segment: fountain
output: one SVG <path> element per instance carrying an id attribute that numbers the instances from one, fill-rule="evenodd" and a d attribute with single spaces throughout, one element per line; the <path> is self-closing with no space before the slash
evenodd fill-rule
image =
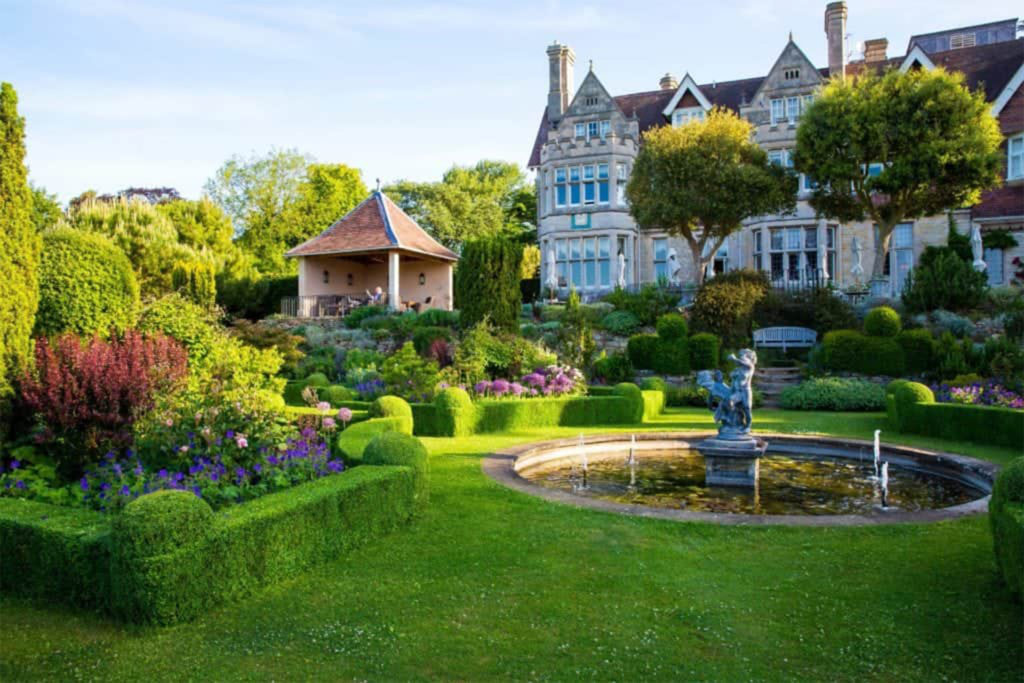
<path id="1" fill-rule="evenodd" d="M 883 510 L 888 508 L 888 485 L 889 481 L 888 462 L 883 462 L 881 469 L 880 489 L 881 499 L 881 506 Z"/>
<path id="2" fill-rule="evenodd" d="M 697 373 L 697 384 L 709 391 L 708 406 L 714 413 L 714 417 L 719 426 L 717 436 L 696 443 L 695 448 L 704 457 L 706 485 L 716 485 L 746 487 L 756 487 L 759 475 L 759 461 L 767 449 L 768 443 L 751 435 L 752 415 L 752 381 L 757 360 L 756 353 L 750 349 L 743 349 L 728 358 L 737 365 L 731 373 L 729 384 L 724 383 L 721 371 L 703 370 Z"/>
<path id="3" fill-rule="evenodd" d="M 874 432 L 873 451 L 874 465 L 874 477 L 876 480 L 879 476 L 880 443 L 880 438 L 881 430 L 876 429 Z"/>

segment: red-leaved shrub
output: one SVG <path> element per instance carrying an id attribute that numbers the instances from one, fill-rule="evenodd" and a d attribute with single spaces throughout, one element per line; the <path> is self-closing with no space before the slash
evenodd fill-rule
<path id="1" fill-rule="evenodd" d="M 40 338 L 35 343 L 35 371 L 25 376 L 21 384 L 23 400 L 41 422 L 44 429 L 39 439 L 40 444 L 49 447 L 62 476 L 75 478 L 85 465 L 98 459 L 105 449 L 131 444 L 132 423 L 138 415 L 152 407 L 156 392 L 171 388 L 183 378 L 187 370 L 187 354 L 183 347 L 171 338 L 162 335 L 146 336 L 130 329 L 122 337 L 106 341 L 96 337 L 83 341 L 72 334 L 63 334 L 51 340 Z"/>

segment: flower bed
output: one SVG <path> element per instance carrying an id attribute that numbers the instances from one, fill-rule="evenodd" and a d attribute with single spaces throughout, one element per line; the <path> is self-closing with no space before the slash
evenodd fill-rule
<path id="1" fill-rule="evenodd" d="M 936 403 L 932 392 L 928 387 L 918 383 L 896 380 L 886 387 L 886 403 L 888 420 L 894 429 L 901 432 L 1015 448 L 1019 449 L 1024 440 L 1024 411 L 1000 407 L 946 403 Z"/>
<path id="2" fill-rule="evenodd" d="M 978 405 L 993 406 L 1016 409 L 1024 409 L 1024 397 L 995 380 L 976 380 L 966 384 L 943 383 L 930 386 L 938 403 L 953 403 L 967 405 Z"/>

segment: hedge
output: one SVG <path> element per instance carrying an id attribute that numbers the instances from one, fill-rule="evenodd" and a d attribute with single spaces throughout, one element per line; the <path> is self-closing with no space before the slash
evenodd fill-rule
<path id="1" fill-rule="evenodd" d="M 998 407 L 944 403 L 935 403 L 931 391 L 926 386 L 913 382 L 892 382 L 887 388 L 887 411 L 890 425 L 898 431 L 955 440 L 967 441 L 1019 449 L 1024 442 L 1024 411 Z"/>
<path id="2" fill-rule="evenodd" d="M 348 407 L 352 409 L 367 410 L 371 406 L 371 401 L 362 401 L 355 398 L 355 392 L 351 389 L 342 385 L 333 384 L 316 386 L 319 400 L 329 402 L 333 408 Z M 287 405 L 298 406 L 306 405 L 301 392 L 308 386 L 306 380 L 288 381 L 283 390 L 283 397 Z"/>
<path id="3" fill-rule="evenodd" d="M 930 331 L 926 329 L 915 329 L 901 331 L 896 337 L 896 341 L 903 350 L 904 354 L 906 372 L 917 375 L 935 369 L 937 360 L 936 355 L 936 342 Z"/>
<path id="4" fill-rule="evenodd" d="M 381 418 L 399 418 L 400 432 L 409 435 L 413 434 L 413 414 L 409 403 L 397 396 L 386 395 L 378 398 L 371 404 L 369 411 L 370 417 Z"/>
<path id="5" fill-rule="evenodd" d="M 424 508 L 429 500 L 429 458 L 426 449 L 420 441 L 414 437 L 397 432 L 385 432 L 376 436 L 364 449 L 363 460 L 364 465 L 394 465 L 412 468 L 415 475 L 414 505 L 418 509 Z"/>
<path id="6" fill-rule="evenodd" d="M 865 335 L 855 330 L 836 330 L 826 333 L 823 339 L 822 362 L 826 369 L 874 375 L 899 376 L 905 372 L 905 361 L 903 347 L 892 337 L 874 337 Z"/>
<path id="7" fill-rule="evenodd" d="M 201 512 L 203 501 L 188 508 L 179 496 L 151 494 L 132 501 L 113 525 L 98 513 L 14 499 L 0 500 L 0 583 L 4 590 L 53 601 L 100 608 L 136 623 L 170 624 L 195 618 L 217 604 L 244 597 L 261 586 L 294 576 L 305 568 L 333 558 L 408 521 L 415 511 L 416 471 L 408 466 L 361 467 L 268 495 L 208 517 Z"/>
<path id="8" fill-rule="evenodd" d="M 720 339 L 711 333 L 698 333 L 688 338 L 688 347 L 690 359 L 690 367 L 694 370 L 714 369 L 719 367 L 720 359 Z"/>
<path id="9" fill-rule="evenodd" d="M 1019 596 L 1024 595 L 1024 457 L 1016 459 L 1002 471 L 996 479 L 989 504 L 990 522 L 992 529 L 997 565 L 1010 592 Z"/>
<path id="10" fill-rule="evenodd" d="M 886 409 L 886 391 L 882 386 L 865 380 L 830 377 L 810 379 L 784 389 L 779 397 L 780 406 L 785 409 L 800 410 L 866 411 L 878 411 Z"/>
<path id="11" fill-rule="evenodd" d="M 663 397 L 647 395 L 661 392 L 642 392 L 633 384 L 623 383 L 612 389 L 613 395 L 573 396 L 557 398 L 548 397 L 533 399 L 486 399 L 472 402 L 463 390 L 452 387 L 441 392 L 432 404 L 412 404 L 415 434 L 427 436 L 463 436 L 472 434 L 556 426 L 585 426 L 639 423 L 647 415 L 662 411 Z M 607 388 L 593 388 L 603 395 Z"/>
<path id="12" fill-rule="evenodd" d="M 627 354 L 631 362 L 635 368 L 649 370 L 654 369 L 655 360 L 658 350 L 658 345 L 659 339 L 656 334 L 636 334 L 629 338 L 627 344 Z"/>
<path id="13" fill-rule="evenodd" d="M 882 306 L 871 309 L 868 313 L 865 318 L 863 327 L 866 334 L 876 337 L 894 337 L 900 332 L 902 325 L 899 314 L 893 309 L 887 306 Z"/>
<path id="14" fill-rule="evenodd" d="M 688 341 L 685 337 L 669 338 L 658 337 L 653 365 L 652 369 L 661 374 L 675 376 L 688 374 L 690 370 L 690 357 L 688 347 Z"/>

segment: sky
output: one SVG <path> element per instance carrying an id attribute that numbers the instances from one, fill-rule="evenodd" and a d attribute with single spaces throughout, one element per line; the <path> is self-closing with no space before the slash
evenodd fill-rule
<path id="1" fill-rule="evenodd" d="M 711 2 L 570 2 L 523 0 L 512 2 L 315 2 L 103 0 L 0 0 L 0 79 L 14 84 L 26 119 L 29 179 L 65 201 L 90 188 L 106 194 L 130 186 L 172 186 L 188 197 L 198 197 L 206 180 L 230 157 L 261 155 L 272 149 L 295 149 L 325 163 L 344 163 L 360 169 L 367 185 L 401 179 L 436 180 L 453 164 L 470 165 L 485 157 L 526 164 L 548 90 L 546 46 L 556 40 L 575 49 L 577 86 L 586 74 L 589 62 L 612 95 L 656 89 L 661 75 L 691 73 L 698 83 L 764 75 L 784 47 L 789 33 L 815 64 L 827 65 L 823 25 L 824 1 L 718 0 Z M 939 0 L 849 0 L 849 47 L 871 38 L 888 37 L 890 56 L 904 54 L 909 35 L 1016 17 L 1021 6 L 1011 0 L 988 0 L 979 4 Z"/>

